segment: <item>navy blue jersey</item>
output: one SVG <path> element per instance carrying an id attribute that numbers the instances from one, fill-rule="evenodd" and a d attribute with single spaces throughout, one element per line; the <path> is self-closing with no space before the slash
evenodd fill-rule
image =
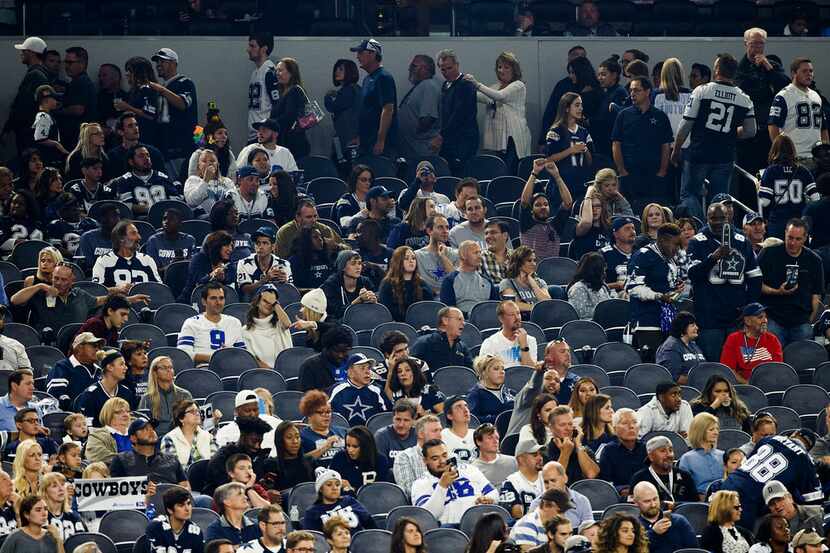
<path id="1" fill-rule="evenodd" d="M 22 221 L 15 219 L 10 216 L 0 217 L 0 252 L 6 254 L 11 252 L 17 241 L 34 240 L 41 240 L 44 238 L 43 233 L 40 229 L 40 221 L 29 219 Z"/>
<path id="2" fill-rule="evenodd" d="M 51 244 L 64 250 L 74 255 L 79 246 L 81 235 L 85 232 L 98 228 L 97 222 L 91 218 L 83 218 L 79 222 L 73 223 L 60 218 L 53 221 L 47 226 L 46 233 L 47 239 Z"/>
<path id="3" fill-rule="evenodd" d="M 698 86 L 692 93 L 689 104 L 684 113 L 684 119 L 695 121 L 691 133 L 690 160 L 696 163 L 722 163 L 733 162 L 735 155 L 735 145 L 737 138 L 737 128 L 744 124 L 745 119 L 755 118 L 752 100 L 737 86 L 719 82 L 711 82 Z"/>
<path id="4" fill-rule="evenodd" d="M 572 132 L 564 126 L 553 127 L 547 132 L 544 153 L 546 157 L 560 153 L 579 143 L 587 144 L 589 150 L 593 151 L 593 141 L 591 135 L 585 127 L 577 125 L 576 131 Z M 579 197 L 584 196 L 584 183 L 591 178 L 591 168 L 587 161 L 587 157 L 585 153 L 567 155 L 556 163 L 563 179 L 572 193 L 577 192 Z M 555 183 L 551 182 L 549 186 L 555 187 Z M 553 196 L 549 193 L 549 197 Z"/>
<path id="5" fill-rule="evenodd" d="M 765 484 L 771 480 L 778 480 L 792 493 L 796 503 L 819 503 L 823 498 L 822 489 L 813 460 L 803 448 L 801 444 L 782 436 L 772 436 L 761 439 L 756 445 L 752 453 L 743 462 L 739 468 L 727 477 L 719 489 L 736 491 L 740 494 L 743 511 L 740 523 L 744 528 L 754 528 L 755 519 L 765 511 L 762 491 Z"/>
<path id="6" fill-rule="evenodd" d="M 334 384 L 330 391 L 330 401 L 332 409 L 346 418 L 350 425 L 364 425 L 372 415 L 385 411 L 389 406 L 386 397 L 379 388 L 371 384 L 361 387 L 355 386 L 347 379 L 342 382 Z"/>
<path id="7" fill-rule="evenodd" d="M 302 523 L 303 529 L 321 531 L 326 521 L 333 517 L 340 517 L 346 520 L 352 533 L 365 529 L 377 528 L 374 520 L 364 506 L 353 497 L 349 495 L 343 495 L 336 503 L 328 505 L 321 502 L 311 506 L 306 510 Z"/>
<path id="8" fill-rule="evenodd" d="M 84 232 L 81 237 L 77 253 L 77 255 L 85 257 L 85 263 L 90 269 L 95 262 L 97 258 L 112 250 L 112 244 L 111 237 L 107 235 L 100 228 Z"/>
<path id="9" fill-rule="evenodd" d="M 392 120 L 386 136 L 386 145 L 394 143 L 395 133 L 397 125 L 397 93 L 394 77 L 384 67 L 380 67 L 364 78 L 361 93 L 359 117 L 360 148 L 369 152 L 377 141 L 377 133 L 382 110 L 385 105 L 391 104 L 393 108 Z"/>
<path id="10" fill-rule="evenodd" d="M 158 268 L 163 268 L 174 260 L 183 259 L 190 259 L 197 250 L 194 237 L 189 234 L 179 232 L 175 239 L 169 239 L 164 231 L 160 231 L 149 238 L 146 244 L 145 253 L 154 259 Z"/>
<path id="11" fill-rule="evenodd" d="M 75 399 L 73 409 L 76 412 L 81 412 L 86 416 L 89 426 L 100 427 L 99 414 L 105 402 L 112 397 L 102 387 L 99 381 L 90 386 Z M 132 409 L 136 408 L 138 403 L 130 389 L 123 384 L 119 384 L 115 396 L 126 400 Z"/>
<path id="12" fill-rule="evenodd" d="M 627 277 L 627 268 L 631 255 L 623 252 L 614 245 L 607 245 L 599 250 L 605 260 L 606 264 L 606 284 L 616 283 L 620 282 L 624 283 Z"/>
<path id="13" fill-rule="evenodd" d="M 494 390 L 486 389 L 482 384 L 478 384 L 468 393 L 467 398 L 470 412 L 476 416 L 481 423 L 494 423 L 496 418 L 500 413 L 513 410 L 514 404 L 515 392 L 504 385 L 498 390 Z"/>
<path id="14" fill-rule="evenodd" d="M 82 532 L 87 532 L 87 527 L 77 514 L 69 511 L 57 516 L 49 512 L 48 519 L 49 524 L 56 528 L 62 540 L 65 541 L 70 537 Z"/>
<path id="15" fill-rule="evenodd" d="M 98 184 L 95 192 L 89 192 L 84 183 L 84 179 L 76 179 L 67 183 L 64 187 L 64 192 L 69 192 L 73 194 L 84 211 L 88 212 L 90 208 L 96 201 L 109 200 L 117 200 L 115 191 L 111 185 L 111 181 L 106 183 L 102 182 Z"/>
<path id="16" fill-rule="evenodd" d="M 142 142 L 148 143 L 158 147 L 160 140 L 158 128 L 159 102 L 159 94 L 147 85 L 143 85 L 128 93 L 127 103 L 133 107 L 142 110 L 146 117 L 136 117 L 138 123 Z"/>
<path id="17" fill-rule="evenodd" d="M 129 172 L 111 181 L 111 186 L 116 190 L 119 200 L 129 205 L 136 203 L 144 203 L 148 208 L 157 202 L 170 199 L 181 199 L 181 193 L 170 178 L 166 174 L 154 170 L 147 181 Z"/>
<path id="18" fill-rule="evenodd" d="M 167 159 L 177 159 L 189 154 L 194 150 L 193 131 L 198 119 L 197 110 L 198 105 L 195 85 L 191 79 L 181 75 L 177 75 L 165 84 L 166 88 L 181 98 L 185 104 L 185 110 L 179 110 L 171 106 L 165 101 L 164 109 L 161 115 L 161 122 L 166 125 L 161 127 L 164 132 L 164 154 Z"/>
<path id="19" fill-rule="evenodd" d="M 639 326 L 660 328 L 661 302 L 658 296 L 675 290 L 680 282 L 680 270 L 673 260 L 667 259 L 661 254 L 655 244 L 650 245 L 640 249 L 632 254 L 628 267 L 628 279 L 626 285 L 626 290 L 629 294 L 631 307 L 630 318 L 631 322 Z"/>
<path id="20" fill-rule="evenodd" d="M 365 466 L 361 466 L 360 462 L 350 458 L 344 449 L 335 455 L 329 467 L 329 468 L 338 472 L 342 478 L 348 481 L 355 490 L 359 489 L 360 487 L 374 482 L 389 481 L 390 468 L 388 460 L 381 455 L 376 455 L 374 466 L 369 467 Z"/>
<path id="21" fill-rule="evenodd" d="M 306 426 L 300 431 L 301 445 L 304 455 L 321 447 L 330 436 L 337 436 L 341 439 L 318 458 L 316 461 L 318 466 L 328 466 L 335 455 L 345 447 L 345 440 L 346 429 L 336 426 L 331 426 L 328 435 L 322 435 L 312 430 L 310 427 Z"/>
<path id="22" fill-rule="evenodd" d="M 731 253 L 719 262 L 713 259 L 712 255 L 721 245 L 721 236 L 715 236 L 707 226 L 689 241 L 687 252 L 689 263 L 689 277 L 693 285 L 696 317 L 702 328 L 728 328 L 733 326 L 741 308 L 748 303 L 758 300 L 761 290 L 761 272 L 750 243 L 743 234 L 733 232 L 731 240 Z"/>
<path id="23" fill-rule="evenodd" d="M 769 226 L 769 235 L 783 239 L 786 222 L 791 218 L 800 217 L 808 201 L 814 201 L 819 199 L 813 175 L 805 167 L 774 164 L 763 170 L 760 187 L 758 194 L 759 211 L 767 219 Z"/>
<path id="24" fill-rule="evenodd" d="M 202 532 L 199 526 L 188 520 L 178 535 L 175 534 L 166 517 L 161 517 L 149 523 L 145 531 L 150 551 L 154 553 L 199 553 L 203 551 L 204 540 Z"/>

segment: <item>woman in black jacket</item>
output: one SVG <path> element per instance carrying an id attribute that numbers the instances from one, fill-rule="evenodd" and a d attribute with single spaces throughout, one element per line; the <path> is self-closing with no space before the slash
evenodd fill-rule
<path id="1" fill-rule="evenodd" d="M 271 118 L 278 121 L 280 129 L 278 137 L 278 144 L 289 149 L 296 160 L 309 156 L 310 146 L 304 130 L 298 123 L 298 118 L 304 115 L 307 99 L 303 90 L 299 67 L 297 61 L 292 58 L 282 58 L 276 67 L 278 84 L 277 88 L 280 94 L 279 99 L 272 105 Z"/>
<path id="2" fill-rule="evenodd" d="M 702 532 L 700 543 L 701 548 L 714 553 L 748 553 L 751 546 L 755 541 L 754 537 L 750 531 L 737 525 L 741 517 L 741 501 L 737 492 L 721 490 L 717 492 L 711 497 L 708 512 L 708 524 Z"/>

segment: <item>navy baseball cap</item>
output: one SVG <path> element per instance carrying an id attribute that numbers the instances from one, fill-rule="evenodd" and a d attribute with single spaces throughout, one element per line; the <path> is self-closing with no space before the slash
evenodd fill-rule
<path id="1" fill-rule="evenodd" d="M 276 165 L 272 165 L 270 171 L 270 175 L 272 176 L 280 172 L 284 171 L 284 169 L 281 165 L 275 164 Z"/>
<path id="2" fill-rule="evenodd" d="M 250 176 L 258 176 L 257 170 L 252 166 L 243 166 L 238 168 L 237 173 L 237 177 L 240 179 Z"/>
<path id="3" fill-rule="evenodd" d="M 734 200 L 730 194 L 726 193 L 720 193 L 715 195 L 712 199 L 712 203 L 726 203 L 731 204 Z"/>
<path id="4" fill-rule="evenodd" d="M 634 225 L 636 230 L 636 221 L 633 217 L 624 216 L 622 217 L 615 217 L 612 222 L 612 231 L 616 232 L 625 226 L 625 225 L 630 224 Z"/>
<path id="5" fill-rule="evenodd" d="M 137 417 L 130 425 L 128 431 L 128 435 L 133 435 L 147 426 L 152 426 L 154 429 L 157 425 L 157 422 L 153 420 L 149 420 L 142 417 Z"/>
<path id="6" fill-rule="evenodd" d="M 375 52 L 382 55 L 382 47 L 381 43 L 374 39 L 365 39 L 358 45 L 349 49 L 353 52 L 370 51 Z"/>
<path id="7" fill-rule="evenodd" d="M 252 126 L 255 129 L 259 129 L 260 127 L 264 127 L 272 130 L 279 133 L 280 129 L 279 124 L 275 119 L 270 119 L 270 118 L 263 121 L 253 123 Z"/>
<path id="8" fill-rule="evenodd" d="M 251 239 L 255 241 L 259 237 L 265 237 L 269 239 L 272 243 L 276 243 L 276 234 L 273 228 L 266 226 L 261 226 L 251 235 Z"/>
<path id="9" fill-rule="evenodd" d="M 759 213 L 755 212 L 750 212 L 745 215 L 743 219 L 743 225 L 747 225 L 752 223 L 758 220 L 762 220 L 763 222 L 763 217 Z"/>
<path id="10" fill-rule="evenodd" d="M 346 361 L 346 366 L 350 367 L 354 365 L 375 363 L 374 361 L 361 353 L 357 353 L 349 356 Z"/>
<path id="11" fill-rule="evenodd" d="M 758 302 L 748 303 L 743 309 L 742 312 L 742 317 L 751 316 L 756 316 L 766 311 L 766 307 Z"/>
<path id="12" fill-rule="evenodd" d="M 381 197 L 385 197 L 389 198 L 394 197 L 394 192 L 388 189 L 383 186 L 373 186 L 366 194 L 365 199 L 367 203 L 371 199 L 376 199 Z"/>

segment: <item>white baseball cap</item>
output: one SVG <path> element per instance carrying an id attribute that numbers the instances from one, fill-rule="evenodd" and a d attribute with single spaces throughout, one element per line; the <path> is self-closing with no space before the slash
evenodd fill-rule
<path id="1" fill-rule="evenodd" d="M 173 50 L 169 48 L 160 48 L 151 58 L 152 61 L 156 61 L 161 60 L 179 62 L 177 53 Z"/>
<path id="2" fill-rule="evenodd" d="M 45 41 L 39 37 L 33 36 L 27 38 L 20 44 L 15 44 L 14 48 L 18 50 L 26 50 L 34 52 L 39 54 L 43 54 L 47 49 L 47 45 Z"/>

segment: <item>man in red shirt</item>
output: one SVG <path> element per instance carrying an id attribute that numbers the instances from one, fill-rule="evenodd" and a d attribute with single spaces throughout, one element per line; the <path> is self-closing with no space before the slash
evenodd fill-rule
<path id="1" fill-rule="evenodd" d="M 744 384 L 748 382 L 752 371 L 756 366 L 766 362 L 783 362 L 783 356 L 782 347 L 778 338 L 767 329 L 768 321 L 765 308 L 762 304 L 755 302 L 745 306 L 742 313 L 743 329 L 732 333 L 728 336 L 722 350 L 720 362 L 731 368 L 735 374 L 738 382 Z"/>

